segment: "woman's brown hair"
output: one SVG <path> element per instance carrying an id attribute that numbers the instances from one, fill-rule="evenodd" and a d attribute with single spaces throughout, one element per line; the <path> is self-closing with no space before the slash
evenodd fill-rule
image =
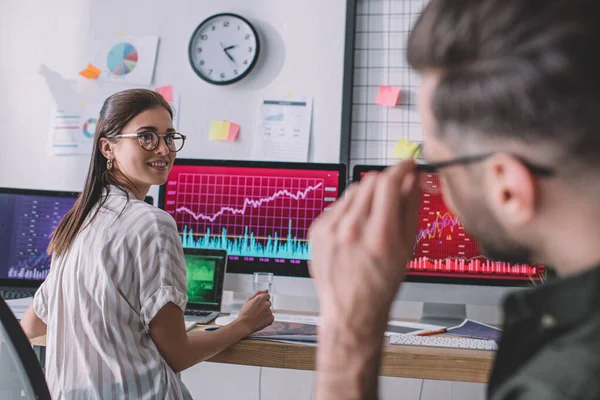
<path id="1" fill-rule="evenodd" d="M 122 129 L 135 117 L 143 111 L 157 107 L 163 107 L 173 116 L 171 107 L 159 93 L 145 89 L 131 89 L 119 92 L 107 98 L 101 110 L 95 133 L 92 157 L 84 189 L 73 207 L 60 222 L 53 233 L 48 249 L 48 253 L 54 256 L 59 256 L 68 251 L 78 233 L 84 228 L 83 224 L 94 207 L 100 202 L 96 212 L 88 222 L 88 225 L 97 214 L 98 210 L 107 199 L 102 197 L 103 190 L 110 191 L 110 186 L 114 185 L 120 188 L 127 194 L 125 188 L 132 183 L 115 168 L 107 169 L 107 160 L 100 150 L 100 138 L 106 138 L 110 139 L 121 133 Z"/>

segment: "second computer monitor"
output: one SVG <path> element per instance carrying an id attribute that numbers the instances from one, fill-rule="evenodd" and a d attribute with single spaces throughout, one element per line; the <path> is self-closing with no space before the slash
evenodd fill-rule
<path id="1" fill-rule="evenodd" d="M 174 217 L 185 248 L 225 249 L 228 253 L 228 272 L 239 273 L 251 273 L 257 271 L 273 272 L 279 275 L 307 277 L 308 273 L 309 246 L 307 236 L 310 225 L 321 213 L 333 204 L 344 189 L 346 170 L 344 164 L 287 163 L 177 159 L 169 175 L 167 183 L 161 186 L 159 193 L 159 206 Z"/>
<path id="2" fill-rule="evenodd" d="M 78 193 L 74 192 L 37 190 L 6 188 L 0 188 L 0 285 L 23 286 L 39 286 L 49 273 L 51 258 L 46 252 L 52 233 L 65 214 L 72 208 L 76 201 Z"/>
<path id="3" fill-rule="evenodd" d="M 444 202 L 439 189 L 440 185 L 439 178 L 436 174 L 425 173 L 420 177 L 421 185 L 421 203 L 419 211 L 419 227 L 413 250 L 413 256 L 407 266 L 407 276 L 410 281 L 449 283 L 502 285 L 519 286 L 529 284 L 530 279 L 539 280 L 545 272 L 544 266 L 517 264 L 490 260 L 482 255 L 475 239 L 465 230 L 459 218 L 450 212 Z M 358 182 L 368 171 L 382 171 L 386 166 L 366 165 L 356 165 L 353 170 L 353 181 Z"/>

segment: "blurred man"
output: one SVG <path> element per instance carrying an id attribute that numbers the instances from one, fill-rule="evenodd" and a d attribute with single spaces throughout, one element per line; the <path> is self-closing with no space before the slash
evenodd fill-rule
<path id="1" fill-rule="evenodd" d="M 504 301 L 504 332 L 488 388 L 488 397 L 494 400 L 523 399 L 600 399 L 600 141 L 600 37 L 600 3 L 592 0 L 432 0 L 422 13 L 408 40 L 408 62 L 423 75 L 417 103 L 423 121 L 424 155 L 441 177 L 444 199 L 470 233 L 475 236 L 487 256 L 512 262 L 552 265 L 560 279 L 536 289 L 514 293 Z M 418 171 L 413 163 L 406 161 L 377 174 L 371 174 L 314 224 L 311 236 L 313 251 L 311 274 L 315 279 L 321 302 L 320 344 L 317 359 L 317 399 L 372 399 L 377 397 L 377 380 L 384 332 L 391 304 L 404 278 L 404 266 L 411 255 L 417 226 L 418 190 Z"/>

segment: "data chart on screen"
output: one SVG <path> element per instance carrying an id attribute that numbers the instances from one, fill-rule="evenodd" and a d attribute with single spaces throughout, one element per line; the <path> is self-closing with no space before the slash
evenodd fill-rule
<path id="1" fill-rule="evenodd" d="M 459 217 L 453 214 L 445 204 L 441 195 L 439 177 L 435 174 L 424 174 L 420 177 L 421 195 L 421 202 L 418 214 L 418 229 L 413 251 L 412 257 L 407 266 L 408 274 L 413 276 L 508 280 L 538 280 L 545 272 L 544 266 L 521 264 L 514 264 L 506 262 L 490 260 L 483 255 L 475 238 L 467 232 Z"/>
<path id="2" fill-rule="evenodd" d="M 312 222 L 337 199 L 339 192 L 339 175 L 337 171 L 323 170 L 305 170 L 211 166 L 193 166 L 175 165 L 166 184 L 164 210 L 174 216 L 184 247 L 227 250 L 230 261 L 245 261 L 269 264 L 299 264 L 309 259 L 308 231 Z"/>

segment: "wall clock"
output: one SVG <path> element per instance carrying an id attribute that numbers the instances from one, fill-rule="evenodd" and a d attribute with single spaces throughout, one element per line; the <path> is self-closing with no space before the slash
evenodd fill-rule
<path id="1" fill-rule="evenodd" d="M 229 13 L 224 13 L 211 16 L 202 22 L 195 30 L 190 40 L 188 51 L 190 64 L 197 75 L 207 82 L 218 85 L 225 85 L 237 82 L 249 74 L 256 64 L 259 55 L 260 45 L 258 36 L 254 27 L 244 18 L 238 15 Z"/>

